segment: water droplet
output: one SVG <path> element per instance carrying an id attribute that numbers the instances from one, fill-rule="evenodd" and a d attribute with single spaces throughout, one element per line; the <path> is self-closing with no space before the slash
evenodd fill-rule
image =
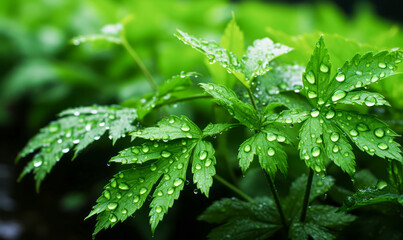
<path id="1" fill-rule="evenodd" d="M 113 210 L 117 208 L 118 204 L 119 203 L 112 202 L 108 204 L 107 207 L 109 210 Z"/>
<path id="2" fill-rule="evenodd" d="M 155 209 L 156 213 L 161 213 L 162 211 L 162 207 L 161 206 L 157 206 Z"/>
<path id="3" fill-rule="evenodd" d="M 65 148 L 63 149 L 62 150 L 63 153 L 68 153 L 70 149 L 69 148 Z"/>
<path id="4" fill-rule="evenodd" d="M 277 139 L 277 136 L 275 134 L 271 133 L 267 133 L 267 140 L 269 141 L 273 141 Z M 245 151 L 247 150 L 245 149 L 244 148 L 245 152 L 249 152 L 251 148 L 250 148 L 249 144 L 248 146 L 247 144 L 249 151 Z M 246 148 L 246 146 L 244 147 Z"/>
<path id="5" fill-rule="evenodd" d="M 140 152 L 138 148 L 134 147 L 133 149 L 132 147 L 132 151 L 134 154 L 138 154 Z"/>
<path id="6" fill-rule="evenodd" d="M 316 166 L 314 167 L 316 172 L 318 172 L 318 173 L 322 171 L 322 169 L 318 166 Z"/>
<path id="7" fill-rule="evenodd" d="M 275 152 L 274 148 L 270 147 L 268 150 L 267 154 L 270 156 L 272 156 L 276 153 Z"/>
<path id="8" fill-rule="evenodd" d="M 183 164 L 181 163 L 180 162 L 177 166 L 177 170 L 178 168 L 179 170 L 183 168 Z"/>
<path id="9" fill-rule="evenodd" d="M 48 128 L 50 133 L 54 133 L 58 131 L 59 131 L 60 127 L 59 128 L 59 124 L 53 124 L 48 127 L 50 128 Z"/>
<path id="10" fill-rule="evenodd" d="M 116 188 L 117 187 L 117 183 L 115 179 L 113 179 L 110 184 L 111 187 Z"/>
<path id="11" fill-rule="evenodd" d="M 196 164 L 195 168 L 197 169 L 195 170 L 200 170 L 201 169 L 201 165 L 200 164 Z"/>
<path id="12" fill-rule="evenodd" d="M 353 130 L 349 130 L 351 131 L 349 132 L 351 136 L 355 137 L 358 136 L 358 132 L 354 129 L 351 129 Z"/>
<path id="13" fill-rule="evenodd" d="M 209 167 L 211 165 L 212 161 L 213 160 L 209 159 L 205 162 L 205 167 Z"/>
<path id="14" fill-rule="evenodd" d="M 127 208 L 126 210 L 125 208 L 121 210 L 121 213 L 124 215 L 126 215 L 128 211 L 127 212 Z"/>
<path id="15" fill-rule="evenodd" d="M 366 106 L 370 107 L 375 105 L 377 102 L 376 98 L 372 96 L 367 96 L 369 97 L 366 97 L 364 102 Z"/>
<path id="16" fill-rule="evenodd" d="M 339 151 L 339 146 L 338 145 L 334 145 L 332 149 L 333 152 L 335 153 Z"/>
<path id="17" fill-rule="evenodd" d="M 250 145 L 246 145 L 244 148 L 244 151 L 247 153 L 251 151 L 251 146 Z"/>
<path id="18" fill-rule="evenodd" d="M 343 82 L 345 79 L 345 75 L 343 73 L 339 72 L 336 76 L 335 79 L 339 82 Z"/>
<path id="19" fill-rule="evenodd" d="M 179 178 L 175 179 L 174 183 L 173 183 L 175 187 L 176 187 L 182 184 L 183 182 L 183 180 Z"/>
<path id="20" fill-rule="evenodd" d="M 138 203 L 140 199 L 139 196 L 136 195 L 133 200 L 133 203 Z"/>
<path id="21" fill-rule="evenodd" d="M 329 71 L 329 67 L 326 65 L 322 63 L 320 66 L 320 71 L 324 73 L 327 73 Z"/>
<path id="22" fill-rule="evenodd" d="M 79 139 L 75 139 L 74 141 L 73 139 L 73 144 L 77 144 L 81 141 Z"/>
<path id="23" fill-rule="evenodd" d="M 360 71 L 356 71 L 356 75 L 357 75 L 361 76 L 362 74 L 362 72 Z"/>
<path id="24" fill-rule="evenodd" d="M 317 97 L 317 93 L 313 91 L 309 91 L 308 94 L 308 98 L 312 99 Z"/>
<path id="25" fill-rule="evenodd" d="M 322 186 L 323 184 L 324 183 L 320 180 L 318 180 L 317 183 L 318 186 Z"/>
<path id="26" fill-rule="evenodd" d="M 163 197 L 163 192 L 162 191 L 158 191 L 157 194 L 157 196 L 161 197 L 162 195 Z"/>
<path id="27" fill-rule="evenodd" d="M 385 63 L 381 62 L 379 64 L 378 62 L 378 67 L 382 68 L 386 68 L 387 66 Z"/>
<path id="28" fill-rule="evenodd" d="M 277 140 L 279 142 L 284 142 L 286 139 L 284 136 L 278 135 Z"/>
<path id="29" fill-rule="evenodd" d="M 386 181 L 381 180 L 381 181 L 378 182 L 376 186 L 379 190 L 385 189 L 384 188 L 388 185 Z"/>
<path id="30" fill-rule="evenodd" d="M 149 147 L 146 145 L 145 144 L 142 148 L 142 151 L 145 153 L 149 152 Z"/>
<path id="31" fill-rule="evenodd" d="M 150 165 L 150 169 L 151 171 L 155 171 L 157 168 L 155 164 L 154 163 Z"/>
<path id="32" fill-rule="evenodd" d="M 117 222 L 117 218 L 114 214 L 110 214 L 109 219 L 109 221 L 113 223 Z"/>
<path id="33" fill-rule="evenodd" d="M 119 183 L 118 188 L 121 190 L 129 190 L 129 188 L 130 188 L 128 184 L 124 183 Z"/>
<path id="34" fill-rule="evenodd" d="M 90 123 L 85 126 L 86 131 L 90 131 L 92 127 L 92 124 Z"/>
<path id="35" fill-rule="evenodd" d="M 117 199 L 119 199 L 123 196 L 119 193 L 117 193 L 116 196 Z"/>
<path id="36" fill-rule="evenodd" d="M 325 114 L 326 119 L 332 119 L 335 115 L 335 111 L 331 110 L 329 110 L 326 114 L 326 116 Z"/>
<path id="37" fill-rule="evenodd" d="M 171 152 L 164 150 L 161 152 L 161 157 L 166 158 L 170 157 L 172 155 Z"/>
<path id="38" fill-rule="evenodd" d="M 34 167 L 38 167 L 42 165 L 43 163 L 42 159 L 40 158 L 35 158 L 33 163 Z"/>
<path id="39" fill-rule="evenodd" d="M 368 126 L 363 123 L 358 123 L 357 126 L 357 130 L 363 132 L 368 131 L 369 130 Z"/>
<path id="40" fill-rule="evenodd" d="M 384 136 L 385 132 L 382 128 L 379 128 L 375 129 L 374 133 L 378 138 L 382 138 Z"/>
<path id="41" fill-rule="evenodd" d="M 337 101 L 345 97 L 346 96 L 346 92 L 342 90 L 339 90 L 335 92 L 331 99 L 333 100 L 331 101 Z"/>
<path id="42" fill-rule="evenodd" d="M 319 115 L 320 112 L 317 110 L 315 110 L 311 112 L 311 116 L 314 117 L 320 116 Z"/>
<path id="43" fill-rule="evenodd" d="M 340 134 L 336 132 L 333 132 L 330 137 L 331 139 L 331 141 L 336 142 L 339 140 Z"/>
<path id="44" fill-rule="evenodd" d="M 312 153 L 311 151 L 313 157 L 318 157 L 320 155 L 321 151 L 322 150 L 318 147 L 313 147 L 312 149 Z"/>
<path id="45" fill-rule="evenodd" d="M 94 139 L 96 141 L 100 139 L 100 136 L 95 136 Z"/>
<path id="46" fill-rule="evenodd" d="M 103 196 L 108 200 L 109 200 L 111 196 L 110 191 L 106 190 L 103 192 Z"/>
<path id="47" fill-rule="evenodd" d="M 385 143 L 379 143 L 378 146 L 379 149 L 384 150 L 388 149 L 388 145 Z"/>
<path id="48" fill-rule="evenodd" d="M 355 86 L 357 88 L 359 88 L 363 86 L 363 83 L 360 81 L 358 81 Z"/>
<path id="49" fill-rule="evenodd" d="M 174 189 L 173 188 L 169 188 L 167 192 L 168 195 L 170 195 L 174 193 Z"/>
<path id="50" fill-rule="evenodd" d="M 181 126 L 181 130 L 185 132 L 186 132 L 190 131 L 190 127 L 185 123 Z"/>
<path id="51" fill-rule="evenodd" d="M 290 118 L 288 118 L 284 121 L 288 124 L 291 124 L 292 123 L 292 119 Z"/>
<path id="52" fill-rule="evenodd" d="M 306 80 L 311 84 L 314 84 L 315 82 L 315 77 L 312 71 L 308 72 L 305 76 Z"/>
<path id="53" fill-rule="evenodd" d="M 142 195 L 145 194 L 147 192 L 147 188 L 143 187 L 142 187 L 139 192 L 141 196 Z"/>
<path id="54" fill-rule="evenodd" d="M 205 160 L 206 159 L 208 154 L 207 155 L 207 151 L 202 150 L 199 154 L 199 155 L 200 160 Z"/>

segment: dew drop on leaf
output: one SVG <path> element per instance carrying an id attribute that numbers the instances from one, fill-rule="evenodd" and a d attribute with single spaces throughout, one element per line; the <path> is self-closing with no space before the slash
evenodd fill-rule
<path id="1" fill-rule="evenodd" d="M 324 73 L 327 73 L 329 71 L 329 67 L 326 65 L 322 63 L 320 66 L 320 71 Z"/>
<path id="2" fill-rule="evenodd" d="M 139 196 L 136 195 L 133 200 L 133 203 L 138 203 L 140 199 Z"/>
<path id="3" fill-rule="evenodd" d="M 270 147 L 268 150 L 267 154 L 270 156 L 272 156 L 276 153 L 275 152 L 274 148 Z"/>
<path id="4" fill-rule="evenodd" d="M 335 79 L 339 82 L 343 82 L 345 79 L 345 75 L 343 73 L 339 72 L 336 76 Z"/>
<path id="5" fill-rule="evenodd" d="M 369 130 L 368 126 L 363 123 L 358 123 L 357 126 L 357 130 L 363 132 L 368 131 Z"/>
<path id="6" fill-rule="evenodd" d="M 116 180 L 114 179 L 113 179 L 110 184 L 112 186 L 110 187 L 116 188 L 117 184 Z"/>
<path id="7" fill-rule="evenodd" d="M 108 204 L 107 207 L 109 210 L 113 210 L 117 208 L 118 204 L 119 203 L 113 202 L 112 202 Z"/>
<path id="8" fill-rule="evenodd" d="M 145 153 L 149 152 L 149 147 L 147 146 L 143 146 L 142 151 Z"/>
<path id="9" fill-rule="evenodd" d="M 113 223 L 117 222 L 117 218 L 114 214 L 110 214 L 109 219 L 109 221 Z"/>
<path id="10" fill-rule="evenodd" d="M 209 167 L 211 165 L 212 161 L 213 160 L 209 159 L 205 162 L 205 167 Z"/>
<path id="11" fill-rule="evenodd" d="M 110 191 L 106 190 L 103 192 L 103 196 L 108 200 L 110 199 L 111 195 L 110 196 Z"/>
<path id="12" fill-rule="evenodd" d="M 125 208 L 121 210 L 121 213 L 124 215 L 128 214 L 127 213 L 127 208 L 126 210 Z"/>
<path id="13" fill-rule="evenodd" d="M 178 168 L 179 170 L 183 168 L 183 164 L 181 163 L 180 162 L 177 166 L 177 170 Z"/>
<path id="14" fill-rule="evenodd" d="M 155 210 L 157 214 L 158 213 L 161 213 L 162 211 L 162 207 L 161 206 L 157 206 Z"/>
<path id="15" fill-rule="evenodd" d="M 387 182 L 386 182 L 382 180 L 378 182 L 376 186 L 379 190 L 381 190 L 388 186 Z"/>
<path id="16" fill-rule="evenodd" d="M 339 90 L 335 92 L 331 99 L 333 100 L 331 101 L 337 101 L 345 97 L 346 96 L 346 92 L 342 90 Z"/>
<path id="17" fill-rule="evenodd" d="M 129 185 L 128 185 L 125 183 L 119 183 L 118 188 L 121 190 L 129 190 Z"/>
<path id="18" fill-rule="evenodd" d="M 267 133 L 267 140 L 269 141 L 273 141 L 277 139 L 277 136 L 275 134 L 271 133 Z M 250 146 L 251 145 L 246 145 L 244 151 L 245 149 L 245 152 L 249 152 L 250 150 Z M 249 147 L 248 147 L 249 151 L 246 151 L 246 148 L 248 146 L 249 146 Z"/>
<path id="19" fill-rule="evenodd" d="M 186 123 L 182 125 L 181 128 L 182 131 L 186 132 L 190 131 L 190 128 Z"/>
<path id="20" fill-rule="evenodd" d="M 386 68 L 387 67 L 385 63 L 381 62 L 379 64 L 378 62 L 378 67 L 382 68 Z"/>
<path id="21" fill-rule="evenodd" d="M 383 150 L 387 150 L 388 149 L 388 145 L 385 143 L 379 143 L 378 146 L 379 149 Z"/>
<path id="22" fill-rule="evenodd" d="M 377 102 L 376 98 L 372 96 L 367 96 L 369 97 L 366 97 L 364 102 L 366 106 L 370 107 L 375 105 Z"/>
<path id="23" fill-rule="evenodd" d="M 134 147 L 133 149 L 132 147 L 132 153 L 137 154 L 140 152 L 138 148 Z"/>
<path id="24" fill-rule="evenodd" d="M 338 145 L 334 145 L 332 151 L 335 153 L 339 151 L 339 149 Z"/>
<path id="25" fill-rule="evenodd" d="M 40 167 L 43 163 L 42 158 L 35 158 L 35 159 L 33 163 L 34 167 Z"/>
<path id="26" fill-rule="evenodd" d="M 277 137 L 277 141 L 280 142 L 284 142 L 285 141 L 285 137 L 280 135 Z"/>
<path id="27" fill-rule="evenodd" d="M 167 192 L 168 196 L 169 195 L 173 194 L 174 190 L 173 188 L 169 188 Z"/>
<path id="28" fill-rule="evenodd" d="M 318 166 L 313 167 L 315 168 L 315 171 L 319 173 L 319 171 L 320 173 L 322 169 Z"/>
<path id="29" fill-rule="evenodd" d="M 313 91 L 309 91 L 308 94 L 308 98 L 312 99 L 317 97 L 317 93 Z"/>
<path id="30" fill-rule="evenodd" d="M 155 171 L 157 168 L 155 164 L 151 164 L 150 166 L 150 170 L 153 171 Z"/>
<path id="31" fill-rule="evenodd" d="M 161 152 L 161 157 L 166 158 L 170 157 L 172 155 L 171 152 L 164 150 Z"/>
<path id="32" fill-rule="evenodd" d="M 199 159 L 201 160 L 205 160 L 207 157 L 207 152 L 203 150 L 199 153 Z"/>
<path id="33" fill-rule="evenodd" d="M 202 169 L 201 168 L 201 165 L 200 164 L 196 164 L 195 168 L 198 170 Z"/>
<path id="34" fill-rule="evenodd" d="M 142 187 L 139 192 L 141 196 L 142 195 L 145 194 L 147 192 L 147 188 L 143 187 Z"/>
<path id="35" fill-rule="evenodd" d="M 378 138 L 382 138 L 384 136 L 385 132 L 382 128 L 378 128 L 374 130 L 375 137 L 376 135 Z"/>
<path id="36" fill-rule="evenodd" d="M 173 183 L 175 187 L 176 187 L 182 184 L 183 182 L 183 180 L 179 178 L 175 179 L 174 183 Z"/>
<path id="37" fill-rule="evenodd" d="M 340 134 L 336 132 L 333 132 L 330 137 L 331 139 L 331 141 L 336 142 L 339 140 Z"/>
<path id="38" fill-rule="evenodd" d="M 320 112 L 317 110 L 315 110 L 311 112 L 311 116 L 314 117 L 320 116 L 319 115 Z"/>
<path id="39" fill-rule="evenodd" d="M 312 149 L 312 153 L 311 151 L 313 157 L 318 157 L 320 155 L 321 151 L 322 150 L 318 147 L 313 147 Z"/>
<path id="40" fill-rule="evenodd" d="M 358 136 L 358 132 L 354 129 L 351 129 L 353 130 L 349 130 L 351 131 L 349 132 L 351 136 L 355 137 Z"/>
<path id="41" fill-rule="evenodd" d="M 312 71 L 308 72 L 305 76 L 306 80 L 311 84 L 314 84 L 315 82 L 315 77 Z"/>
<path id="42" fill-rule="evenodd" d="M 326 116 L 325 114 L 326 119 L 332 119 L 335 115 L 335 111 L 331 110 L 329 110 L 326 114 Z"/>

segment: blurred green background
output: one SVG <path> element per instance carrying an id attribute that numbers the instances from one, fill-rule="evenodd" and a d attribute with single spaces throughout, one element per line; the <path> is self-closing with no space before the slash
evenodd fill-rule
<path id="1" fill-rule="evenodd" d="M 246 46 L 258 38 L 268 37 L 296 49 L 282 60 L 291 63 L 298 63 L 305 66 L 317 37 L 323 32 L 331 55 L 333 66 L 340 66 L 357 52 L 375 51 L 403 47 L 401 1 L 248 1 L 193 1 L 177 0 L 153 1 L 133 0 L 129 1 L 97 0 L 80 1 L 76 0 L 2 0 L 0 5 L 0 126 L 1 131 L 0 194 L 0 239 L 89 239 L 95 223 L 94 219 L 83 221 L 107 180 L 116 170 L 115 166 L 106 167 L 107 160 L 128 144 L 129 140 L 120 141 L 114 149 L 106 139 L 94 144 L 74 162 L 62 161 L 45 180 L 40 194 L 36 194 L 32 178 L 26 178 L 20 183 L 16 183 L 16 179 L 24 164 L 13 165 L 14 158 L 30 137 L 54 118 L 58 112 L 69 107 L 92 105 L 117 104 L 126 99 L 152 91 L 146 79 L 130 57 L 121 46 L 101 44 L 82 44 L 74 47 L 68 41 L 75 36 L 98 33 L 104 25 L 118 22 L 130 14 L 134 19 L 127 26 L 128 39 L 158 83 L 183 71 L 197 71 L 207 80 L 211 78 L 208 69 L 202 56 L 176 39 L 173 34 L 177 28 L 201 38 L 219 40 L 226 25 L 231 20 L 233 11 L 239 26 L 244 33 Z M 214 199 L 233 195 L 216 184 L 210 199 L 193 194 L 193 187 L 191 183 L 182 194 L 181 198 L 157 229 L 155 239 L 204 239 L 211 227 L 195 219 Z M 401 75 L 392 77 L 372 87 L 384 94 L 391 103 L 393 108 L 374 110 L 402 135 L 403 131 L 403 86 Z M 147 216 L 147 212 L 143 210 L 128 221 L 100 234 L 96 239 L 124 238 L 151 239 Z M 198 119 L 203 124 L 211 119 L 196 114 L 198 110 L 203 111 L 201 104 L 187 103 L 179 106 L 179 112 Z M 254 195 L 263 191 L 244 182 L 240 183 Z M 378 165 L 368 166 L 377 169 Z M 237 149 L 235 142 L 233 150 Z"/>

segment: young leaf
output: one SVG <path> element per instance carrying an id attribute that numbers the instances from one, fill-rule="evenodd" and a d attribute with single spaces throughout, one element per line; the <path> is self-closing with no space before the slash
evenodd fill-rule
<path id="1" fill-rule="evenodd" d="M 133 139 L 137 137 L 153 140 L 165 140 L 165 141 L 183 138 L 189 138 L 187 139 L 197 138 L 201 137 L 202 132 L 190 119 L 182 115 L 181 117 L 173 116 L 163 119 L 157 123 L 157 127 L 151 127 L 133 132 L 131 134 Z"/>
<path id="2" fill-rule="evenodd" d="M 324 104 L 326 99 L 325 95 L 327 91 L 328 78 L 329 80 L 331 66 L 329 60 L 329 55 L 324 43 L 323 36 L 321 36 L 319 40 L 316 44 L 313 54 L 310 59 L 308 63 L 302 78 L 305 92 L 307 97 L 309 101 L 313 106 L 320 105 Z"/>
<path id="3" fill-rule="evenodd" d="M 83 43 L 92 42 L 90 43 L 102 41 L 109 43 L 117 44 L 121 44 L 122 43 L 122 39 L 121 39 L 119 34 L 123 29 L 123 25 L 120 23 L 116 24 L 112 24 L 106 25 L 101 29 L 102 34 L 95 34 L 75 37 L 69 41 L 75 45 L 79 45 Z"/>
<path id="4" fill-rule="evenodd" d="M 274 203 L 271 199 L 266 198 L 262 199 L 256 199 L 253 203 L 241 201 L 237 199 L 224 199 L 215 202 L 203 212 L 203 214 L 197 219 L 211 223 L 223 224 L 212 230 L 208 236 L 208 239 L 228 239 L 226 238 L 235 239 L 266 239 L 272 235 L 281 228 L 280 218 L 276 209 Z"/>
<path id="5" fill-rule="evenodd" d="M 293 49 L 286 46 L 282 45 L 278 43 L 273 43 L 273 41 L 268 38 L 263 39 L 255 40 L 253 46 L 249 46 L 245 55 L 241 59 L 241 65 L 242 71 L 245 76 L 245 80 L 247 81 L 256 77 L 264 74 L 270 70 L 271 68 L 269 64 L 273 59 L 279 56 L 287 53 Z"/>
<path id="6" fill-rule="evenodd" d="M 221 45 L 226 49 L 231 52 L 232 52 L 237 56 L 241 56 L 245 53 L 244 46 L 244 37 L 243 33 L 240 29 L 236 22 L 234 13 L 233 15 L 232 13 L 232 18 L 230 22 L 228 24 L 221 39 Z"/>
<path id="7" fill-rule="evenodd" d="M 97 140 L 107 131 L 109 131 L 109 137 L 114 143 L 128 132 L 137 128 L 130 124 L 137 119 L 137 113 L 135 109 L 123 108 L 116 106 L 109 107 L 95 106 L 92 107 L 83 107 L 67 110 L 60 113 L 60 118 L 40 130 L 40 133 L 33 137 L 19 154 L 17 159 L 24 157 L 40 148 L 40 150 L 26 166 L 21 174 L 19 178 L 20 179 L 30 172 L 34 172 L 37 189 L 39 189 L 40 184 L 53 167 L 61 157 L 72 149 L 75 151 L 74 159 L 79 152 L 93 142 Z"/>
<path id="8" fill-rule="evenodd" d="M 210 142 L 203 141 L 199 141 L 196 145 L 193 151 L 193 159 L 192 168 L 193 178 L 193 182 L 197 184 L 197 188 L 208 197 L 209 195 L 209 190 L 213 183 L 213 177 L 216 173 L 215 167 L 216 161 L 215 155 L 215 150 Z"/>
<path id="9" fill-rule="evenodd" d="M 213 84 L 201 84 L 202 88 L 209 94 L 213 96 L 217 103 L 224 107 L 230 114 L 242 124 L 246 126 L 251 129 L 260 129 L 260 120 L 258 115 L 255 109 L 249 104 L 247 104 L 239 100 L 234 92 L 226 87 Z"/>
<path id="10" fill-rule="evenodd" d="M 180 90 L 184 89 L 184 88 L 192 86 L 193 84 L 191 80 L 192 77 L 198 76 L 198 74 L 193 72 L 187 72 L 189 73 L 182 72 L 178 75 L 176 75 L 168 79 L 161 84 L 158 88 L 158 96 L 163 98 L 165 96 L 169 93 Z"/>
<path id="11" fill-rule="evenodd" d="M 383 79 L 393 74 L 394 70 L 398 67 L 395 66 L 402 61 L 403 57 L 402 51 L 396 50 L 398 51 L 383 51 L 376 54 L 370 53 L 365 54 L 362 56 L 358 54 L 353 57 L 351 61 L 345 63 L 343 67 L 336 73 L 334 77 L 326 87 L 327 90 L 325 98 L 326 100 L 335 95 L 338 90 L 350 91 L 359 88 L 364 87 L 379 80 Z"/>
<path id="12" fill-rule="evenodd" d="M 229 124 L 225 123 L 225 124 L 220 123 L 216 124 L 209 123 L 203 130 L 203 137 L 212 136 L 219 134 L 220 134 L 231 129 L 236 126 L 238 125 L 234 124 Z"/>

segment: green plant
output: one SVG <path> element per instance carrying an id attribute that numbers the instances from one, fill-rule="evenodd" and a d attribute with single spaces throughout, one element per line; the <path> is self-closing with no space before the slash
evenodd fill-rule
<path id="1" fill-rule="evenodd" d="M 331 77 L 331 66 L 324 40 L 321 36 L 306 67 L 286 64 L 280 58 L 293 49 L 266 38 L 257 40 L 244 51 L 243 36 L 234 18 L 229 24 L 222 39 L 222 46 L 214 41 L 204 41 L 178 30 L 176 36 L 183 42 L 207 56 L 209 63 L 221 65 L 224 69 L 209 66 L 216 83 L 201 82 L 199 88 L 193 86 L 193 80 L 201 81 L 196 73 L 181 73 L 158 85 L 126 39 L 124 30 L 125 23 L 107 26 L 109 30 L 100 35 L 79 37 L 72 40 L 74 44 L 101 40 L 123 45 L 146 76 L 154 92 L 125 101 L 121 106 L 95 106 L 70 109 L 62 112 L 59 119 L 45 127 L 31 140 L 18 156 L 20 158 L 40 149 L 27 164 L 19 179 L 33 171 L 38 191 L 43 179 L 62 156 L 74 148 L 74 159 L 79 152 L 108 132 L 113 143 L 129 134 L 133 139 L 146 139 L 140 143 L 120 151 L 110 162 L 122 164 L 126 168 L 112 177 L 88 217 L 98 215 L 94 234 L 125 220 L 143 205 L 150 195 L 150 225 L 153 233 L 184 187 L 189 164 L 197 188 L 208 197 L 214 178 L 247 200 L 225 199 L 215 202 L 200 216 L 200 220 L 221 224 L 210 233 L 209 239 L 265 239 L 273 235 L 301 239 L 334 239 L 337 232 L 354 221 L 356 217 L 344 211 L 381 202 L 394 202 L 402 205 L 402 158 L 398 144 L 393 140 L 397 135 L 380 120 L 371 115 L 356 113 L 348 109 L 348 105 L 380 106 L 389 104 L 379 93 L 362 90 L 368 85 L 392 75 L 403 57 L 401 51 L 397 50 L 357 55 L 347 62 Z M 248 134 L 238 148 L 239 165 L 244 175 L 251 166 L 256 155 L 268 182 L 272 196 L 254 199 L 216 173 L 215 166 L 218 160 L 229 161 L 228 157 L 216 158 L 212 137 L 240 126 L 246 127 Z M 355 156 L 351 142 L 370 155 L 388 159 L 391 186 L 386 188 L 384 183 L 347 197 L 340 212 L 338 207 L 317 201 L 320 196 L 337 187 L 334 178 L 326 175 L 326 168 L 333 162 L 354 179 L 356 168 Z M 229 117 L 222 112 L 203 129 L 187 117 L 173 115 L 163 118 L 155 126 L 147 127 L 144 120 L 148 114 L 164 106 L 195 99 L 205 99 L 210 102 L 215 102 L 229 113 Z M 286 197 L 280 197 L 275 184 L 277 169 L 286 176 L 288 168 L 286 144 L 295 145 L 295 134 L 299 134 L 300 158 L 310 170 L 308 176 L 302 174 L 294 180 Z M 290 132 L 283 125 L 303 124 L 301 129 Z M 234 176 L 233 169 L 228 168 L 229 175 Z"/>

